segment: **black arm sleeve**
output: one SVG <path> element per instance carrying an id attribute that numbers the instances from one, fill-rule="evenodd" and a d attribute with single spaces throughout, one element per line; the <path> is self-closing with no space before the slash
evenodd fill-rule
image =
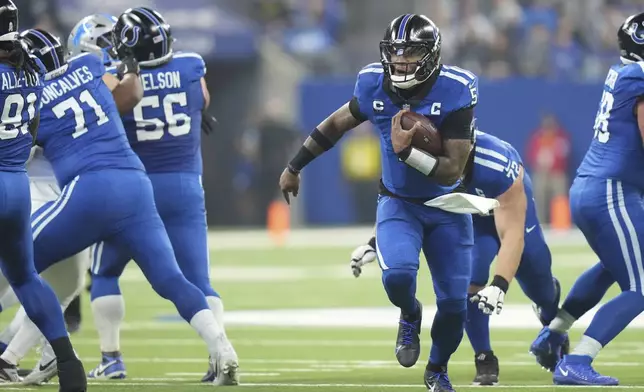
<path id="1" fill-rule="evenodd" d="M 439 128 L 440 134 L 444 140 L 451 139 L 471 139 L 473 130 L 472 127 L 472 123 L 474 116 L 474 108 L 471 106 L 449 113 L 447 116 L 442 122 Z"/>
<path id="2" fill-rule="evenodd" d="M 363 122 L 367 121 L 368 119 L 365 115 L 361 113 L 357 97 L 354 96 L 349 103 L 349 108 L 352 115 L 356 120 Z"/>

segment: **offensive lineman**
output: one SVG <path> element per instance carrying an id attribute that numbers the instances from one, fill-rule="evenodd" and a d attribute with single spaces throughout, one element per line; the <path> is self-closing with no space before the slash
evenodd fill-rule
<path id="1" fill-rule="evenodd" d="M 420 352 L 420 331 L 423 308 L 415 296 L 419 254 L 423 250 L 431 271 L 437 298 L 438 310 L 432 328 L 432 347 L 424 377 L 425 386 L 436 392 L 454 391 L 447 373 L 447 363 L 462 339 L 467 306 L 467 292 L 471 270 L 472 228 L 471 216 L 424 206 L 422 202 L 451 193 L 457 186 L 472 147 L 472 121 L 477 98 L 477 78 L 469 72 L 442 65 L 440 59 L 441 37 L 438 27 L 425 15 L 407 14 L 398 17 L 390 23 L 380 44 L 381 62 L 368 65 L 359 72 L 353 98 L 321 123 L 311 134 L 280 177 L 280 187 L 287 201 L 291 192 L 296 197 L 299 190 L 299 173 L 311 161 L 334 146 L 343 134 L 365 121 L 370 120 L 379 131 L 381 140 L 383 184 L 378 202 L 377 241 L 383 284 L 391 302 L 401 309 L 400 322 L 396 345 L 396 356 L 401 366 L 410 367 L 417 362 Z M 438 126 L 444 142 L 445 155 L 435 157 L 410 146 L 411 138 L 418 125 L 406 132 L 400 126 L 400 117 L 408 108 L 427 116 Z"/>
<path id="2" fill-rule="evenodd" d="M 545 354 L 560 351 L 561 343 L 574 321 L 598 304 L 610 286 L 616 281 L 622 292 L 599 309 L 576 347 L 558 363 L 553 375 L 553 383 L 563 385 L 618 385 L 618 379 L 600 374 L 593 369 L 592 363 L 602 348 L 614 339 L 636 317 L 644 311 L 644 254 L 641 245 L 644 241 L 644 206 L 642 199 L 644 183 L 644 13 L 629 16 L 617 32 L 621 64 L 612 66 L 608 72 L 594 126 L 594 135 L 589 148 L 580 166 L 570 191 L 570 201 L 573 220 L 601 261 L 579 277 L 562 305 L 562 309 L 550 325 L 543 329 L 533 344 L 533 350 Z"/>
<path id="3" fill-rule="evenodd" d="M 195 53 L 174 53 L 172 47 L 174 41 L 170 27 L 159 12 L 143 7 L 127 9 L 119 18 L 113 29 L 113 42 L 117 53 L 131 52 L 139 62 L 145 95 L 139 105 L 122 117 L 129 143 L 143 163 L 153 186 L 156 205 L 169 237 L 181 271 L 206 297 L 209 307 L 223 331 L 223 302 L 211 286 L 204 193 L 201 181 L 202 168 L 201 145 L 202 112 L 208 107 L 210 99 L 205 81 L 206 68 L 202 57 Z M 120 350 L 119 333 L 125 310 L 125 304 L 117 281 L 131 258 L 131 252 L 102 241 L 95 247 L 91 290 L 92 306 L 99 334 L 103 361 L 89 374 L 90 378 L 118 379 L 126 377 L 126 371 Z M 202 381 L 225 385 L 237 385 L 236 374 L 223 372 L 221 366 L 214 357 L 208 372 Z M 126 38 L 131 31 L 138 31 L 136 38 L 130 42 Z"/>

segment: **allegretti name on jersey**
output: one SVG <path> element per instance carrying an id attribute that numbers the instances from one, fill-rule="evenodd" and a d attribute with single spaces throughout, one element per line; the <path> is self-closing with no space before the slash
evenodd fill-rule
<path id="1" fill-rule="evenodd" d="M 172 71 L 170 72 L 161 72 L 154 74 L 151 73 L 141 74 L 141 79 L 144 91 L 148 91 L 164 89 L 181 89 L 181 77 L 179 71 Z"/>
<path id="2" fill-rule="evenodd" d="M 2 80 L 2 90 L 7 90 L 21 88 L 26 86 L 27 84 L 23 76 L 19 76 L 16 72 L 11 71 L 9 72 L 2 72 L 1 76 Z M 39 84 L 40 83 L 40 79 L 38 75 L 36 75 Z"/>
<path id="3" fill-rule="evenodd" d="M 45 105 L 54 100 L 60 98 L 65 94 L 82 86 L 94 80 L 94 76 L 87 66 L 83 66 L 64 76 L 54 81 L 49 82 L 44 88 L 42 98 L 42 103 Z"/>

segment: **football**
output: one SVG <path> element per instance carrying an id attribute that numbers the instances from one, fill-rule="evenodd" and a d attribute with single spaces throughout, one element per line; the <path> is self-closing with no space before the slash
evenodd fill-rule
<path id="1" fill-rule="evenodd" d="M 441 155 L 443 152 L 442 139 L 438 130 L 428 118 L 420 114 L 413 112 L 405 112 L 401 119 L 401 125 L 403 129 L 408 130 L 412 128 L 416 122 L 420 122 L 422 124 L 422 128 L 414 134 L 412 141 L 412 146 L 419 149 L 434 155 Z"/>

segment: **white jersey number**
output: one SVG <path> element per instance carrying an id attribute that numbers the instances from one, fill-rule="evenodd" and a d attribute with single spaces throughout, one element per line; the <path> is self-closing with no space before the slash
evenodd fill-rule
<path id="1" fill-rule="evenodd" d="M 150 108 L 159 108 L 161 101 L 159 95 L 144 97 L 141 101 L 134 109 L 134 118 L 137 125 L 137 131 L 136 133 L 138 141 L 149 141 L 158 140 L 163 137 L 165 124 L 168 124 L 168 134 L 176 137 L 188 134 L 191 128 L 191 117 L 183 113 L 174 113 L 173 105 L 178 105 L 181 107 L 187 107 L 187 96 L 185 92 L 180 93 L 167 94 L 163 99 L 163 110 L 165 119 L 153 118 L 145 119 L 143 115 L 143 109 L 147 107 Z M 154 130 L 145 130 L 146 126 L 154 126 Z"/>
<path id="2" fill-rule="evenodd" d="M 84 103 L 93 109 L 98 119 L 96 124 L 100 126 L 110 121 L 106 114 L 88 90 L 84 90 L 79 96 L 80 101 L 73 97 L 61 102 L 51 109 L 58 119 L 62 119 L 66 114 L 67 112 L 71 110 L 75 117 L 76 126 L 75 127 L 75 131 L 72 135 L 73 138 L 77 138 L 88 132 L 88 130 L 83 108 L 81 107 L 80 103 Z"/>
<path id="3" fill-rule="evenodd" d="M 607 143 L 610 137 L 610 134 L 608 129 L 610 113 L 613 107 L 614 101 L 614 97 L 610 92 L 604 91 L 601 100 L 599 109 L 595 120 L 594 129 L 594 137 L 601 143 Z"/>
<path id="4" fill-rule="evenodd" d="M 31 93 L 25 97 L 20 94 L 13 94 L 6 97 L 0 118 L 0 140 L 5 140 L 14 139 L 21 133 L 26 135 L 29 131 L 29 124 L 34 118 L 36 114 L 35 104 L 37 100 L 37 96 L 35 93 Z M 24 109 L 25 103 L 27 104 L 28 120 L 25 124 L 22 121 L 22 113 Z M 9 125 L 13 129 L 7 129 Z"/>

